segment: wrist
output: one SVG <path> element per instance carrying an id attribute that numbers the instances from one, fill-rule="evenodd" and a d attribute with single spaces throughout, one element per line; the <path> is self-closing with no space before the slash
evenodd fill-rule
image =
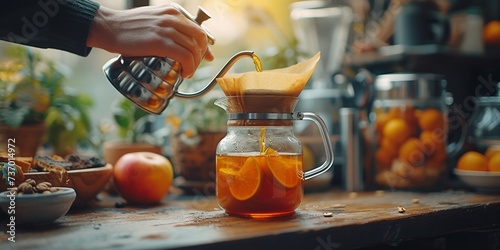
<path id="1" fill-rule="evenodd" d="M 110 51 L 113 46 L 112 45 L 114 40 L 112 34 L 112 29 L 110 26 L 110 22 L 112 16 L 114 15 L 113 10 L 102 6 L 98 9 L 90 27 L 89 34 L 87 40 L 87 46 L 90 47 L 100 48 L 105 50 Z"/>

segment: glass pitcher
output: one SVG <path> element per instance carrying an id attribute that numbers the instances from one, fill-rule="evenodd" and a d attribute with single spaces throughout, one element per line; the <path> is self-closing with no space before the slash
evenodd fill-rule
<path id="1" fill-rule="evenodd" d="M 228 123 L 227 134 L 219 143 L 216 150 L 216 195 L 218 203 L 228 214 L 254 218 L 269 218 L 293 214 L 303 199 L 303 189 L 302 182 L 326 172 L 333 165 L 334 157 L 333 148 L 329 139 L 327 127 L 321 118 L 313 113 L 305 112 L 292 112 L 298 99 L 293 96 L 267 95 L 245 95 L 224 97 L 216 101 L 216 105 L 226 110 L 228 114 Z M 302 164 L 302 147 L 300 141 L 293 135 L 293 124 L 294 120 L 309 120 L 315 122 L 319 128 L 323 141 L 326 153 L 326 160 L 319 166 L 303 173 Z"/>

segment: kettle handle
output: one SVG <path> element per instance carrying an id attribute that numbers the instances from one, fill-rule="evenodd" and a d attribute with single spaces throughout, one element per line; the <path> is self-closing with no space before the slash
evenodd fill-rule
<path id="1" fill-rule="evenodd" d="M 334 154 L 333 147 L 330 140 L 328 130 L 325 122 L 321 118 L 321 117 L 313 113 L 309 112 L 297 112 L 297 119 L 302 120 L 309 120 L 314 122 L 318 126 L 324 145 L 326 158 L 324 162 L 319 166 L 308 171 L 304 172 L 303 179 L 306 180 L 313 178 L 324 173 L 330 169 L 333 165 L 334 161 Z"/>
<path id="2" fill-rule="evenodd" d="M 200 90 L 192 93 L 178 92 L 177 91 L 173 94 L 177 97 L 187 99 L 196 98 L 201 96 L 205 94 L 211 90 L 216 84 L 217 83 L 216 79 L 221 77 L 225 75 L 234 64 L 235 62 L 244 57 L 247 57 L 254 58 L 255 56 L 253 51 L 240 51 L 231 57 L 217 74 L 210 82 L 210 83 Z"/>

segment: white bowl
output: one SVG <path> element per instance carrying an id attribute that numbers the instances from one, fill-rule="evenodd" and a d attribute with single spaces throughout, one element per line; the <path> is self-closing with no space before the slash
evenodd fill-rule
<path id="1" fill-rule="evenodd" d="M 7 213 L 8 217 L 15 216 L 15 224 L 45 224 L 50 223 L 62 217 L 68 212 L 76 197 L 76 192 L 73 188 L 58 187 L 60 191 L 48 194 L 27 194 L 11 196 L 9 191 L 0 192 L 0 205 L 3 211 Z"/>
<path id="2" fill-rule="evenodd" d="M 469 186 L 474 188 L 479 191 L 496 193 L 500 193 L 500 173 L 496 172 L 475 171 L 465 170 L 454 169 L 454 173 L 458 176 L 459 179 Z"/>

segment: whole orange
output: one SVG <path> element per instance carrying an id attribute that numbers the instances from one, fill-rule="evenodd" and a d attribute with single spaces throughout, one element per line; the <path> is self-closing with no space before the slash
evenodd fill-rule
<path id="1" fill-rule="evenodd" d="M 127 201 L 131 203 L 144 204 L 157 203 L 161 201 L 168 193 L 173 180 L 173 169 L 169 160 L 165 157 L 156 153 L 146 152 L 135 152 L 123 155 L 114 165 L 113 174 L 113 180 L 119 194 Z"/>
<path id="2" fill-rule="evenodd" d="M 397 157 L 398 153 L 398 150 L 397 145 L 393 144 L 389 139 L 385 138 L 383 138 L 380 143 L 380 149 L 382 149 L 387 152 L 388 155 L 393 158 Z"/>
<path id="3" fill-rule="evenodd" d="M 488 160 L 485 155 L 482 154 L 478 152 L 473 151 L 469 151 L 461 156 L 458 161 L 457 164 L 457 169 L 463 170 L 484 171 L 488 171 Z"/>
<path id="4" fill-rule="evenodd" d="M 375 156 L 376 161 L 378 170 L 386 169 L 390 169 L 391 167 L 392 162 L 394 158 L 391 154 L 391 153 L 384 149 L 385 148 L 381 148 L 376 151 Z"/>
<path id="5" fill-rule="evenodd" d="M 400 145 L 409 138 L 411 134 L 411 130 L 409 125 L 403 119 L 399 118 L 395 118 L 390 120 L 389 120 L 385 126 L 384 125 L 383 133 L 384 137 L 390 140 L 393 144 Z"/>
<path id="6" fill-rule="evenodd" d="M 489 22 L 484 26 L 483 31 L 483 40 L 485 44 L 494 45 L 500 45 L 500 21 L 498 20 L 494 20 Z"/>
<path id="7" fill-rule="evenodd" d="M 486 150 L 485 155 L 487 158 L 491 158 L 494 154 L 499 153 L 500 153 L 500 147 L 499 147 L 494 146 L 490 147 Z"/>
<path id="8" fill-rule="evenodd" d="M 438 129 L 444 129 L 445 123 L 445 119 L 443 115 L 439 110 L 431 108 L 427 109 L 426 109 L 421 112 L 418 118 L 418 122 L 421 129 L 430 131 Z"/>
<path id="9" fill-rule="evenodd" d="M 441 168 L 445 166 L 446 161 L 447 157 L 447 153 L 445 148 L 444 146 L 442 147 L 436 147 L 436 150 L 429 156 L 428 157 L 426 161 L 426 165 L 433 168 Z"/>
<path id="10" fill-rule="evenodd" d="M 500 172 L 500 153 L 495 153 L 489 158 L 488 163 L 488 170 L 492 172 Z"/>
<path id="11" fill-rule="evenodd" d="M 425 160 L 425 155 L 422 149 L 422 146 L 420 140 L 416 138 L 410 138 L 400 147 L 399 154 L 400 159 L 405 162 L 408 163 L 413 166 L 418 166 L 423 164 Z"/>
<path id="12" fill-rule="evenodd" d="M 416 135 L 418 131 L 418 119 L 416 113 L 417 110 L 414 107 L 410 106 L 404 106 L 402 107 L 401 108 L 401 116 L 400 118 L 404 119 L 406 121 L 407 125 L 409 125 L 411 133 L 412 136 Z"/>
<path id="13" fill-rule="evenodd" d="M 375 130 L 380 134 L 384 133 L 383 132 L 383 129 L 384 127 L 391 118 L 391 116 L 387 113 L 379 113 L 381 114 L 377 114 L 377 118 L 375 122 Z"/>
<path id="14" fill-rule="evenodd" d="M 446 140 L 445 136 L 440 137 L 439 134 L 434 131 L 422 131 L 422 132 L 419 137 L 420 140 L 422 144 L 422 148 L 426 156 L 429 156 L 433 154 L 438 151 L 442 151 L 445 150 L 445 140 Z"/>

